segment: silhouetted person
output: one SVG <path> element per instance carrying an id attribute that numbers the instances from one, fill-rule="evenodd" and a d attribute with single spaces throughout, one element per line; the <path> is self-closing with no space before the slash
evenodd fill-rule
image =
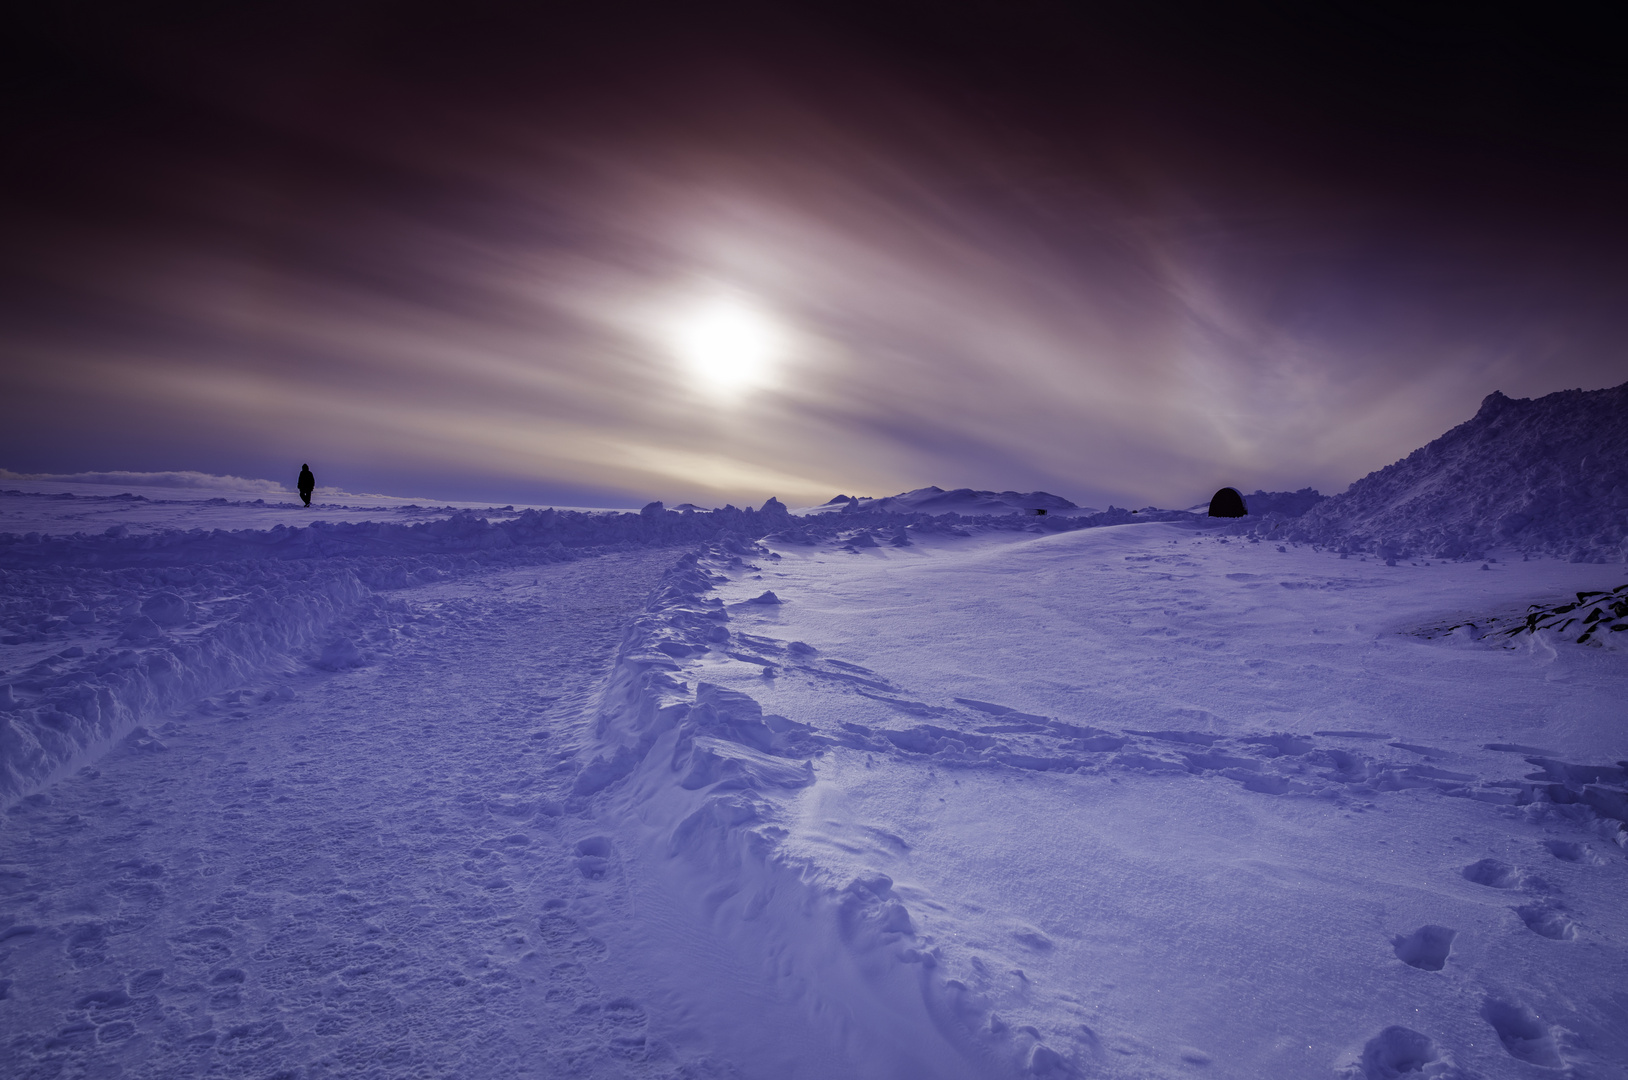
<path id="1" fill-rule="evenodd" d="M 297 483 L 297 488 L 306 507 L 310 506 L 312 494 L 315 486 L 314 476 L 310 470 L 308 464 L 303 464 Z"/>

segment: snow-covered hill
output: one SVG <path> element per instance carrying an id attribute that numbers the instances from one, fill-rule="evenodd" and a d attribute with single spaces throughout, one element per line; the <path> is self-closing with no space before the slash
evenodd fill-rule
<path id="1" fill-rule="evenodd" d="M 1283 534 L 1295 539 L 1399 557 L 1411 555 L 1446 558 L 1475 557 L 1492 548 L 1506 547 L 1584 562 L 1617 562 L 1628 555 L 1628 385 L 1594 391 L 1566 390 L 1535 399 L 1512 399 L 1497 391 L 1487 397 L 1474 417 L 1401 460 L 1358 480 L 1346 492 L 1313 506 Z"/>
<path id="2" fill-rule="evenodd" d="M 936 486 L 928 486 L 892 496 L 876 498 L 839 495 L 822 506 L 803 509 L 800 513 L 816 513 L 870 511 L 878 512 L 977 515 L 1034 514 L 1039 510 L 1049 514 L 1094 514 L 1099 512 L 1089 507 L 1081 507 L 1064 498 L 1042 491 L 1024 493 L 1013 491 L 998 492 L 965 488 L 945 490 Z"/>

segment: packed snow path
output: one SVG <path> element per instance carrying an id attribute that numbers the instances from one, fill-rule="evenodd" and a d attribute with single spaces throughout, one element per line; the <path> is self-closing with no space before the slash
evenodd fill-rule
<path id="1" fill-rule="evenodd" d="M 413 591 L 422 637 L 400 639 L 393 656 L 354 671 L 303 673 L 284 683 L 295 696 L 232 694 L 159 722 L 94 765 L 15 806 L 0 836 L 0 954 L 4 959 L 0 1073 L 8 1077 L 640 1077 L 669 1075 L 677 1065 L 644 1039 L 645 1013 L 633 996 L 600 980 L 605 945 L 578 925 L 588 888 L 572 847 L 585 827 L 563 807 L 575 774 L 573 734 L 612 660 L 622 629 L 676 553 L 659 549 L 485 574 Z"/>

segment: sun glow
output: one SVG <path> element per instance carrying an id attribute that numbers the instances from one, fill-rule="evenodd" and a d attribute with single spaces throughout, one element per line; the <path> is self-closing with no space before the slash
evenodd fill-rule
<path id="1" fill-rule="evenodd" d="M 760 311 L 736 298 L 717 298 L 698 307 L 679 320 L 674 333 L 674 349 L 685 363 L 701 389 L 716 396 L 734 396 L 769 383 L 784 347 L 783 334 L 770 318 Z"/>

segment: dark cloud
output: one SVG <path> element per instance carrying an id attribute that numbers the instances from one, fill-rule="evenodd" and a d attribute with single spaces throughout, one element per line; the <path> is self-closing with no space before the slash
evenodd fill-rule
<path id="1" fill-rule="evenodd" d="M 883 493 L 928 483 L 1053 490 L 1081 500 L 1183 504 L 1220 484 L 1337 488 L 1465 419 L 1490 389 L 1523 395 L 1623 379 L 1622 163 L 1623 75 L 1588 26 L 1349 5 L 1142 5 L 1104 14 L 1065 4 L 599 5 L 573 12 L 544 4 L 43 7 L 13 37 L 5 273 L 0 386 L 26 407 L 0 438 L 0 464 L 31 471 L 186 468 L 276 477 L 287 460 L 321 459 L 341 486 L 561 499 L 827 497 L 837 489 Z M 694 385 L 671 345 L 686 310 L 722 294 L 741 297 L 782 326 L 789 346 L 771 386 L 724 400 Z"/>

